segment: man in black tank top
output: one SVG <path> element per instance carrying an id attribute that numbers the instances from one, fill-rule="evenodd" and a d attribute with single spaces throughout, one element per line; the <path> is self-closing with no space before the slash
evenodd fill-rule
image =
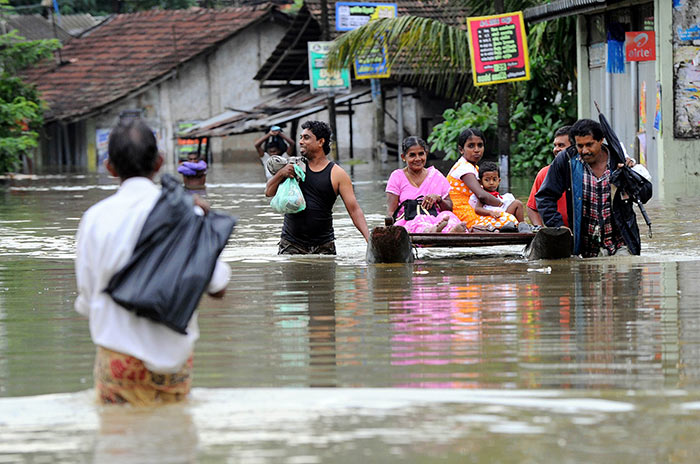
<path id="1" fill-rule="evenodd" d="M 349 175 L 338 165 L 328 160 L 327 155 L 330 150 L 331 131 L 329 125 L 320 121 L 306 121 L 301 125 L 302 131 L 299 142 L 300 154 L 307 158 L 306 180 L 299 183 L 307 205 L 302 212 L 285 215 L 278 254 L 335 254 L 335 239 L 332 220 L 332 209 L 338 195 L 340 195 L 354 224 L 367 241 L 370 236 L 364 215 L 356 199 Z M 295 177 L 293 165 L 289 164 L 277 172 L 267 183 L 265 193 L 268 198 L 275 195 L 278 187 L 285 179 Z"/>

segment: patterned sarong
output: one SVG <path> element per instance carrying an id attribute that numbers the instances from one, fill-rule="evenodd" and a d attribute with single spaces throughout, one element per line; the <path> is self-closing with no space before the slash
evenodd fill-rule
<path id="1" fill-rule="evenodd" d="M 192 380 L 193 357 L 191 356 L 179 372 L 171 374 L 161 374 L 153 372 L 147 369 L 142 361 L 136 358 L 98 346 L 94 368 L 94 379 L 98 402 L 105 404 L 120 404 L 127 403 L 137 406 L 148 406 L 163 403 L 170 403 L 184 400 L 190 391 Z"/>

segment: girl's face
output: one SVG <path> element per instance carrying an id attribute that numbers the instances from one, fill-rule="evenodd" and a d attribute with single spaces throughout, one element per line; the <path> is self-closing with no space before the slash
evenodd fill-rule
<path id="1" fill-rule="evenodd" d="M 458 148 L 463 157 L 464 156 L 466 160 L 474 164 L 479 162 L 483 155 L 484 148 L 484 144 L 483 139 L 477 136 L 471 135 L 466 141 L 463 146 Z"/>
<path id="2" fill-rule="evenodd" d="M 420 145 L 414 145 L 409 148 L 406 152 L 401 155 L 403 160 L 407 163 L 408 168 L 413 171 L 421 171 L 424 167 L 426 163 L 427 159 L 427 153 L 425 149 Z"/>

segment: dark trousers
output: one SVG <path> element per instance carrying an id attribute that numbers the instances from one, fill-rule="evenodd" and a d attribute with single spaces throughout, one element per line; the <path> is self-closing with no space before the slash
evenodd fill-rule
<path id="1" fill-rule="evenodd" d="M 317 254 L 336 255 L 336 250 L 334 240 L 320 245 L 302 245 L 294 243 L 282 238 L 279 243 L 278 254 L 280 255 L 285 254 L 292 255 Z"/>

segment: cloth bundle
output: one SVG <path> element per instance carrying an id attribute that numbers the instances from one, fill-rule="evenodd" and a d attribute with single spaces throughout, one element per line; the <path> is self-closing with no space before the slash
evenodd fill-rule
<path id="1" fill-rule="evenodd" d="M 177 171 L 181 174 L 188 177 L 192 177 L 197 176 L 201 174 L 205 174 L 207 169 L 207 162 L 201 160 L 197 162 L 184 162 L 178 167 Z"/>

